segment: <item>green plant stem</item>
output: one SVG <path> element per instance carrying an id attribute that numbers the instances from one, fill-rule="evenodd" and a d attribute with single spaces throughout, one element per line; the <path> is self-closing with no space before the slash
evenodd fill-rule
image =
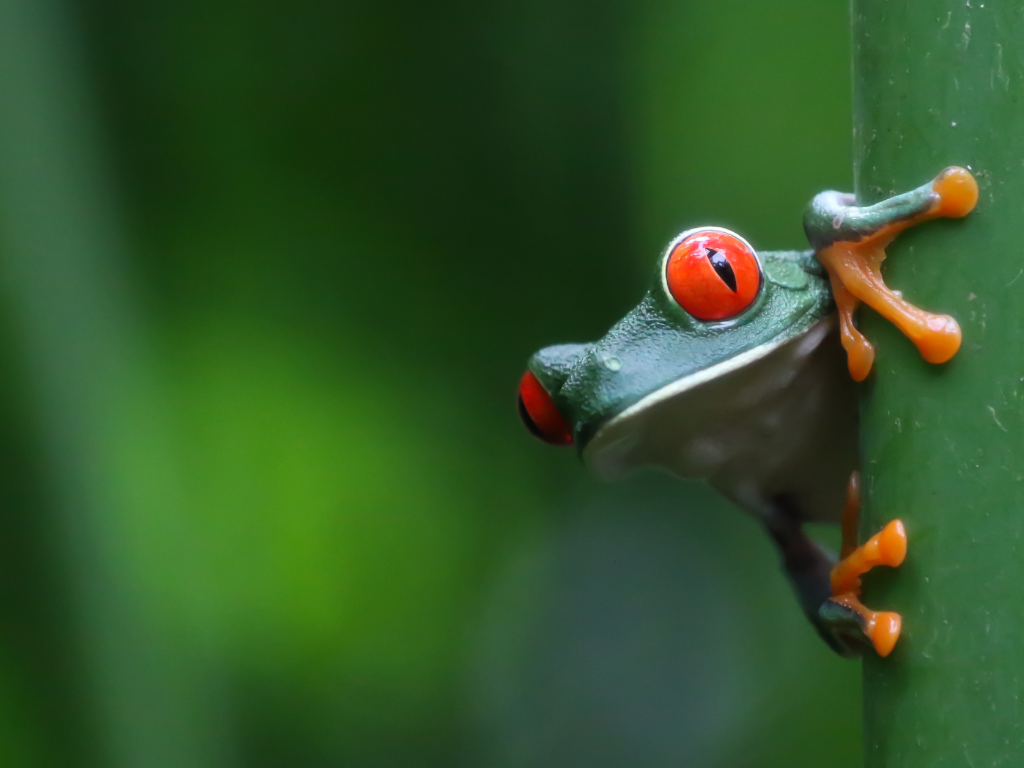
<path id="1" fill-rule="evenodd" d="M 865 763 L 872 768 L 1024 765 L 1024 384 L 1024 250 L 1024 120 L 1022 52 L 1024 9 L 1019 3 L 859 0 L 853 2 L 856 189 L 861 202 L 871 203 L 924 182 L 948 164 L 970 167 L 982 191 L 977 209 L 967 220 L 934 222 L 902 235 L 889 249 L 885 279 L 911 301 L 931 311 L 953 314 L 963 327 L 963 346 L 955 359 L 944 366 L 929 366 L 894 328 L 870 311 L 863 312 L 862 328 L 877 347 L 875 374 L 863 391 L 863 443 L 866 504 L 861 533 L 863 537 L 897 516 L 905 521 L 910 541 L 907 563 L 892 572 L 873 574 L 866 581 L 865 602 L 875 609 L 896 609 L 904 615 L 904 633 L 892 657 L 865 659 Z"/>

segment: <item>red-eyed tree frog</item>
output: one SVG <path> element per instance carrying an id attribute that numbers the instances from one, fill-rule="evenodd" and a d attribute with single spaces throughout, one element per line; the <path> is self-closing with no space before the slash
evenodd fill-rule
<path id="1" fill-rule="evenodd" d="M 968 170 L 951 166 L 922 187 L 871 206 L 858 207 L 852 195 L 825 191 L 814 198 L 803 219 L 811 250 L 757 252 L 741 235 L 718 227 L 697 227 L 675 237 L 658 259 L 652 283 L 639 305 L 595 343 L 553 345 L 533 354 L 519 386 L 518 412 L 531 433 L 553 445 L 575 446 L 584 463 L 600 477 L 613 478 L 643 467 L 661 468 L 681 477 L 704 479 L 759 520 L 775 542 L 804 612 L 831 648 L 850 656 L 872 647 L 883 657 L 891 651 L 902 628 L 899 614 L 867 610 L 859 601 L 861 576 L 877 565 L 898 566 L 904 559 L 908 543 L 902 523 L 896 519 L 862 546 L 856 546 L 859 505 L 857 396 L 855 383 L 869 375 L 874 349 L 854 325 L 853 311 L 861 300 L 897 325 L 918 347 L 926 361 L 940 363 L 951 359 L 960 345 L 960 329 L 953 318 L 919 310 L 886 286 L 879 273 L 886 245 L 904 228 L 936 217 L 965 217 L 977 202 L 977 185 Z M 833 521 L 843 524 L 843 549 L 839 563 L 804 532 L 804 522 Z"/>

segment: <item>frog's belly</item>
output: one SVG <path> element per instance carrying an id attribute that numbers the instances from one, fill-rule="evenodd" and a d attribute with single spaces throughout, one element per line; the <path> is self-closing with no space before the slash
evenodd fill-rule
<path id="1" fill-rule="evenodd" d="M 641 401 L 605 425 L 584 449 L 584 460 L 601 477 L 612 478 L 642 467 L 663 468 L 681 477 L 705 479 L 735 501 L 755 512 L 767 500 L 786 495 L 806 520 L 838 520 L 843 506 L 846 484 L 857 463 L 857 412 L 855 387 L 848 374 L 833 317 L 781 345 L 761 347 L 747 355 L 749 362 L 739 367 L 727 365 L 712 377 L 706 372 L 675 382 Z"/>

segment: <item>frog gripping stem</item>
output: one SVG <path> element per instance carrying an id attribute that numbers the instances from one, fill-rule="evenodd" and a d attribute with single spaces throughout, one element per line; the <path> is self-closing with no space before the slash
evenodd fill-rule
<path id="1" fill-rule="evenodd" d="M 886 285 L 881 275 L 881 266 L 886 257 L 885 249 L 901 231 L 934 218 L 962 218 L 973 210 L 979 197 L 976 181 L 967 169 L 954 166 L 946 169 L 928 183 L 912 191 L 866 207 L 856 207 L 854 196 L 835 192 L 824 192 L 815 197 L 804 218 L 805 231 L 819 261 L 829 274 L 839 315 L 842 343 L 847 353 L 850 373 L 857 382 L 865 379 L 873 366 L 874 348 L 854 325 L 854 312 L 862 301 L 894 324 L 915 344 L 925 360 L 931 363 L 945 363 L 955 355 L 961 344 L 961 331 L 955 319 L 949 316 L 932 314 L 909 303 Z"/>

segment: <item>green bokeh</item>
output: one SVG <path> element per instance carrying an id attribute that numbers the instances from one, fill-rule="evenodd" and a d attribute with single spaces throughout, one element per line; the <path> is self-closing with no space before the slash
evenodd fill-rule
<path id="1" fill-rule="evenodd" d="M 769 543 L 752 521 L 701 486 L 652 477 L 607 487 L 591 481 L 573 456 L 535 443 L 516 421 L 511 397 L 528 354 L 544 344 L 597 337 L 637 300 L 656 253 L 675 232 L 700 223 L 733 226 L 760 248 L 800 248 L 802 206 L 821 188 L 850 188 L 849 24 L 846 3 L 805 0 L 635 3 L 298 0 L 291 2 L 92 0 L 39 16 L 73 46 L 29 51 L 67 71 L 78 91 L 7 89 L 28 106 L 48 97 L 99 130 L 88 142 L 69 129 L 67 142 L 90 169 L 80 187 L 115 210 L 94 242 L 122 242 L 119 253 L 79 258 L 60 295 L 96 308 L 66 318 L 94 354 L 66 369 L 97 385 L 52 417 L 47 392 L 77 391 L 60 380 L 61 340 L 28 332 L 34 278 L 44 300 L 58 301 L 14 234 L 34 231 L 76 255 L 74 217 L 4 213 L 0 262 L 29 265 L 4 274 L 0 437 L 0 765 L 171 765 L 184 753 L 198 766 L 637 766 L 836 768 L 859 765 L 859 665 L 832 658 L 800 615 Z M 82 545 L 59 494 L 65 484 L 93 493 L 92 539 Z M 0 132 L 14 160 L 46 136 Z M 68 447 L 97 444 L 64 483 Z M 14 14 L 23 0 L 0 0 L 0 9 Z"/>

